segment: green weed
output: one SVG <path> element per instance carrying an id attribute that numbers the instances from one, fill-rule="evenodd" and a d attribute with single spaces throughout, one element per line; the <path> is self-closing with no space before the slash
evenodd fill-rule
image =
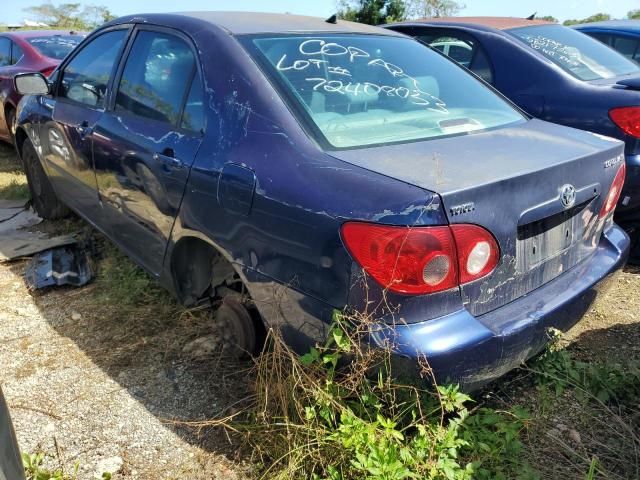
<path id="1" fill-rule="evenodd" d="M 256 401 L 245 413 L 245 421 L 228 423 L 227 427 L 244 434 L 262 468 L 259 474 L 263 479 L 368 480 L 438 479 L 488 479 L 537 478 L 535 472 L 521 460 L 520 432 L 527 428 L 528 414 L 522 409 L 500 411 L 484 408 L 470 411 L 473 400 L 453 385 L 429 387 L 432 379 L 426 362 L 421 369 L 425 379 L 419 384 L 401 383 L 394 374 L 390 349 L 369 349 L 361 347 L 367 319 L 336 315 L 334 325 L 326 343 L 300 357 L 291 351 L 277 335 L 271 334 L 270 348 L 257 361 Z"/>

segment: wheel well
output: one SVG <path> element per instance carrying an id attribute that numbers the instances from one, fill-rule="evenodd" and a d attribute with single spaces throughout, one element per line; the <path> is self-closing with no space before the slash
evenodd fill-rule
<path id="1" fill-rule="evenodd" d="M 200 239 L 193 237 L 187 237 L 179 241 L 173 249 L 171 257 L 171 272 L 175 289 L 179 299 L 185 305 L 193 305 L 205 298 L 221 297 L 229 290 L 235 290 L 242 294 L 245 290 L 244 284 L 233 266 L 215 247 Z"/>

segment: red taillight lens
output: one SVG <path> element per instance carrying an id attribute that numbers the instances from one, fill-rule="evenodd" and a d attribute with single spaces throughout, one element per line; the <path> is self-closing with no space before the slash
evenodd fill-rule
<path id="1" fill-rule="evenodd" d="M 464 284 L 476 280 L 487 275 L 497 266 L 499 258 L 499 249 L 497 243 L 492 235 L 481 226 L 460 224 L 451 226 L 456 243 L 458 256 L 460 284 Z"/>
<path id="2" fill-rule="evenodd" d="M 614 123 L 627 134 L 635 137 L 640 138 L 640 107 L 636 106 L 632 107 L 625 107 L 615 108 L 609 111 L 609 116 Z"/>
<path id="3" fill-rule="evenodd" d="M 49 77 L 52 74 L 56 67 L 55 66 L 53 67 L 49 67 L 43 70 L 41 70 L 41 72 L 45 77 Z"/>
<path id="4" fill-rule="evenodd" d="M 402 227 L 379 225 L 360 222 L 349 222 L 342 226 L 342 237 L 350 253 L 365 271 L 384 287 L 395 292 L 409 294 L 422 294 L 449 289 L 457 286 L 457 263 L 454 239 L 449 228 L 445 226 L 429 227 Z"/>
<path id="5" fill-rule="evenodd" d="M 623 162 L 616 175 L 608 193 L 599 215 L 600 219 L 604 217 L 614 210 L 615 206 L 616 206 L 623 188 L 626 171 L 626 166 Z"/>
<path id="6" fill-rule="evenodd" d="M 342 238 L 348 250 L 358 264 L 382 286 L 394 292 L 408 294 L 425 294 L 446 290 L 482 277 L 489 273 L 496 267 L 499 257 L 498 245 L 492 235 L 483 228 L 473 225 L 436 226 L 432 227 L 408 227 L 380 225 L 361 222 L 348 222 L 342 226 Z"/>

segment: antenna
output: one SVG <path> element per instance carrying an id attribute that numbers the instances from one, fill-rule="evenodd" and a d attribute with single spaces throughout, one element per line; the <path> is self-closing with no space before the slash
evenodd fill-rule
<path id="1" fill-rule="evenodd" d="M 526 16 L 526 20 L 534 20 L 537 14 L 537 12 L 534 12 L 533 14 L 527 17 Z"/>
<path id="2" fill-rule="evenodd" d="M 329 17 L 329 18 L 325 20 L 326 23 L 335 24 L 337 23 L 337 14 L 333 14 L 333 15 Z"/>

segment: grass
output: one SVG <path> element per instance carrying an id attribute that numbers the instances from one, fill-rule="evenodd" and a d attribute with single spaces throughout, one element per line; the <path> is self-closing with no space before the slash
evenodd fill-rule
<path id="1" fill-rule="evenodd" d="M 30 195 L 25 175 L 20 172 L 15 171 L 13 172 L 0 172 L 0 199 L 11 200 L 25 200 L 29 199 Z"/>
<path id="2" fill-rule="evenodd" d="M 23 465 L 25 472 L 26 480 L 77 480 L 78 478 L 79 463 L 75 464 L 72 472 L 68 473 L 62 468 L 51 470 L 43 466 L 46 455 L 41 452 L 34 454 L 28 454 L 24 453 L 22 456 Z M 104 472 L 101 476 L 101 480 L 111 480 L 112 474 L 108 472 Z"/>

